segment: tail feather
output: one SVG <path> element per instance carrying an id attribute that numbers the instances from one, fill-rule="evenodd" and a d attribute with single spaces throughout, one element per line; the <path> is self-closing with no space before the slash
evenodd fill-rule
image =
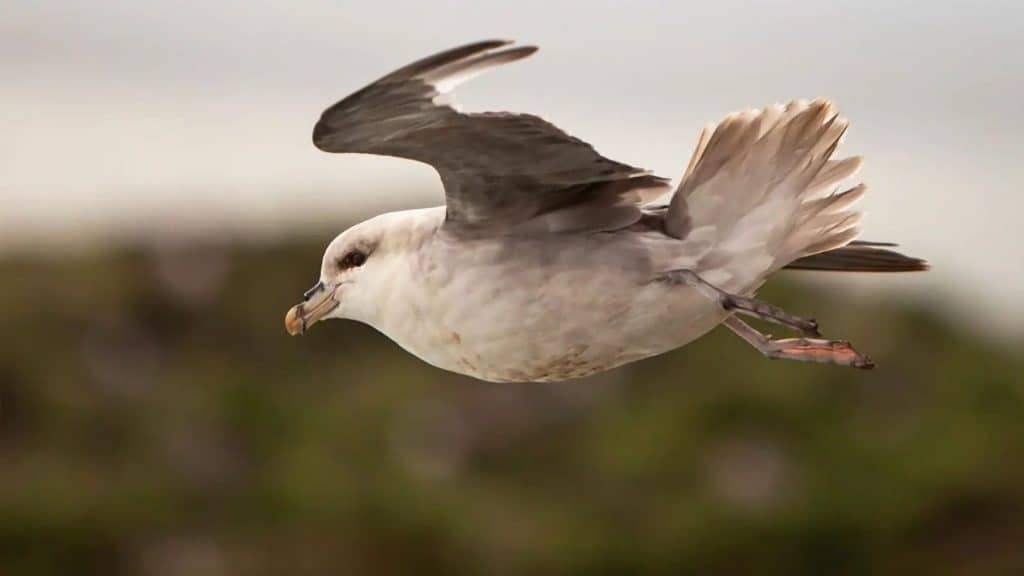
<path id="1" fill-rule="evenodd" d="M 817 222 L 821 225 L 825 225 L 834 220 L 834 214 L 845 211 L 861 198 L 867 190 L 866 184 L 859 184 L 847 190 L 821 198 L 805 201 L 800 207 L 797 217 L 801 222 L 806 222 L 812 226 Z"/>
<path id="2" fill-rule="evenodd" d="M 893 246 L 887 243 L 853 242 L 845 246 L 800 258 L 786 265 L 786 269 L 856 272 L 903 272 L 928 270 L 930 266 L 925 260 L 905 255 L 898 252 L 878 247 L 879 246 Z"/>
<path id="3" fill-rule="evenodd" d="M 867 267 L 866 258 L 881 256 L 864 248 L 835 252 L 858 237 L 861 213 L 852 206 L 867 190 L 862 184 L 840 191 L 838 183 L 856 173 L 861 163 L 860 157 L 832 158 L 849 124 L 826 99 L 810 102 L 798 101 L 730 115 L 713 128 L 705 129 L 666 215 L 666 232 L 691 243 L 690 254 L 697 253 L 697 266 L 716 276 L 719 284 L 740 292 L 757 286 L 771 273 L 792 263 L 803 262 L 793 267 L 853 265 L 855 255 Z M 808 259 L 818 253 L 832 254 L 831 258 Z"/>

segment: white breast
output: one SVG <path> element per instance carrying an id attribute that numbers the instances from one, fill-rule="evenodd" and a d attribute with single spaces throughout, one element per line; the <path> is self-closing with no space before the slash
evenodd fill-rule
<path id="1" fill-rule="evenodd" d="M 489 381 L 544 381 L 576 378 L 670 350 L 695 339 L 717 325 L 727 315 L 705 298 L 690 289 L 649 282 L 628 266 L 606 261 L 607 255 L 593 253 L 593 245 L 565 246 L 541 255 L 527 246 L 514 247 L 503 243 L 481 241 L 468 244 L 436 243 L 418 257 L 394 268 L 387 308 L 369 322 L 410 352 L 436 366 Z"/>

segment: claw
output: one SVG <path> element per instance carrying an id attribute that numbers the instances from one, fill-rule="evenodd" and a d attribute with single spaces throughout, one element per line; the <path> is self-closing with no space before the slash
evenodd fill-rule
<path id="1" fill-rule="evenodd" d="M 858 364 L 853 364 L 853 367 L 861 369 L 869 370 L 874 368 L 875 364 L 873 360 L 867 355 L 862 355 L 862 361 Z"/>

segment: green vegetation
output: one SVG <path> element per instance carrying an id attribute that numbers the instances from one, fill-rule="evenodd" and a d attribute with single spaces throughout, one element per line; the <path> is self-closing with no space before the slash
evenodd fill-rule
<path id="1" fill-rule="evenodd" d="M 730 573 L 1024 573 L 1024 355 L 980 342 L 926 310 L 878 304 L 846 306 L 792 281 L 797 273 L 769 286 L 763 296 L 800 313 L 815 312 L 827 333 L 849 338 L 874 357 L 880 368 L 870 372 L 765 360 L 728 333 L 718 332 L 682 350 L 583 381 L 542 385 L 483 384 L 426 366 L 365 325 L 326 323 L 299 339 L 285 335 L 282 315 L 313 279 L 322 245 L 293 243 L 280 245 L 168 247 L 62 259 L 8 258 L 0 263 L 0 315 L 4 325 L 0 368 L 0 574 L 390 574 L 473 573 L 497 574 Z"/>

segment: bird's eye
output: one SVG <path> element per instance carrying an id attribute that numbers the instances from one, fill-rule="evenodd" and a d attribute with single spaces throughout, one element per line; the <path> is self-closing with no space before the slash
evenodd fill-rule
<path id="1" fill-rule="evenodd" d="M 339 261 L 339 268 L 345 269 L 362 266 L 365 262 L 367 258 L 366 254 L 357 250 L 355 250 L 348 253 L 342 258 Z"/>

